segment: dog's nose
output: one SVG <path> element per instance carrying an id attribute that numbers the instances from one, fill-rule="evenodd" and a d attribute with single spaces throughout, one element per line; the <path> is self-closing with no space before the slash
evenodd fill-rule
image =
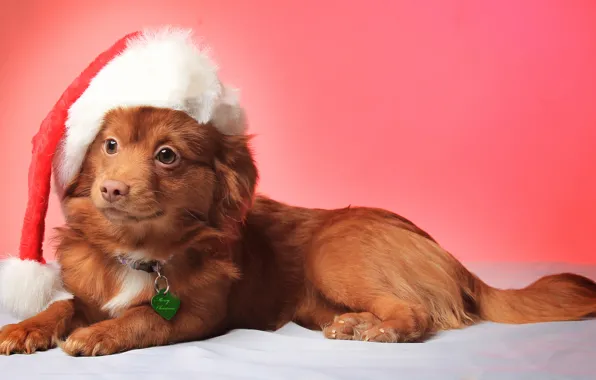
<path id="1" fill-rule="evenodd" d="M 124 197 L 129 193 L 130 187 L 126 184 L 120 181 L 110 180 L 105 180 L 102 184 L 100 189 L 102 197 L 109 202 L 114 202 Z"/>

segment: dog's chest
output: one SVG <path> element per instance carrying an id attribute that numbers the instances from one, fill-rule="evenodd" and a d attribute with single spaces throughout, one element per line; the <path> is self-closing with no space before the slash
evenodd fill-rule
<path id="1" fill-rule="evenodd" d="M 102 306 L 102 310 L 110 314 L 113 318 L 121 314 L 127 309 L 138 304 L 149 301 L 154 292 L 153 287 L 154 279 L 155 275 L 142 270 L 133 269 L 126 265 L 122 265 L 117 270 L 116 277 L 117 275 L 116 288 L 112 297 Z"/>

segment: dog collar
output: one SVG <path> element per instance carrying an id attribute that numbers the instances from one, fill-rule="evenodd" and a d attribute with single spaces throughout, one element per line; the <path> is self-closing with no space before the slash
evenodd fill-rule
<path id="1" fill-rule="evenodd" d="M 146 261 L 133 260 L 122 256 L 118 256 L 117 259 L 122 265 L 126 265 L 132 269 L 139 270 L 149 273 L 157 273 L 161 271 L 161 264 L 158 260 Z"/>

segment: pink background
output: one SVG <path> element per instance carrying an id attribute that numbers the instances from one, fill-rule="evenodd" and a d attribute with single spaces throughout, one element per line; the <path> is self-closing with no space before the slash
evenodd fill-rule
<path id="1" fill-rule="evenodd" d="M 72 0 L 48 1 L 2 0 L 0 15 L 0 121 L 3 161 L 2 165 L 0 254 L 16 251 L 26 199 L 26 184 L 31 136 L 66 86 L 95 56 L 125 34 L 142 27 L 171 24 L 195 28 L 213 48 L 225 79 L 239 86 L 255 134 L 255 148 L 262 175 L 260 190 L 280 200 L 311 207 L 343 207 L 349 204 L 385 207 L 407 216 L 424 227 L 458 257 L 465 260 L 494 260 L 595 262 L 596 211 L 596 3 L 592 0 L 549 0 L 324 1 L 310 0 L 280 1 L 174 1 Z M 53 197 L 48 220 L 48 229 L 63 222 L 58 205 Z"/>

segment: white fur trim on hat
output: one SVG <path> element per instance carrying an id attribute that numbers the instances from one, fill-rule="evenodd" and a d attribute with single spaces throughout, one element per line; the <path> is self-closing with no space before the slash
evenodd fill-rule
<path id="1" fill-rule="evenodd" d="M 62 285 L 59 266 L 55 263 L 43 264 L 37 261 L 29 260 L 22 260 L 18 258 L 11 258 L 0 261 L 0 309 L 11 312 L 16 317 L 24 319 L 31 317 L 42 311 L 52 303 L 61 300 L 71 299 L 72 295 L 65 291 Z"/>
<path id="2" fill-rule="evenodd" d="M 191 31 L 168 28 L 155 31 L 147 31 L 129 40 L 124 51 L 106 64 L 91 81 L 88 87 L 69 109 L 64 140 L 56 167 L 58 183 L 65 185 L 76 175 L 81 166 L 88 148 L 98 134 L 105 114 L 112 109 L 120 107 L 137 106 L 151 106 L 184 111 L 200 123 L 206 123 L 210 121 L 224 134 L 243 134 L 245 127 L 244 119 L 236 96 L 229 96 L 235 90 L 224 88 L 218 77 L 218 68 L 208 55 L 207 50 L 199 48 L 193 41 Z"/>

